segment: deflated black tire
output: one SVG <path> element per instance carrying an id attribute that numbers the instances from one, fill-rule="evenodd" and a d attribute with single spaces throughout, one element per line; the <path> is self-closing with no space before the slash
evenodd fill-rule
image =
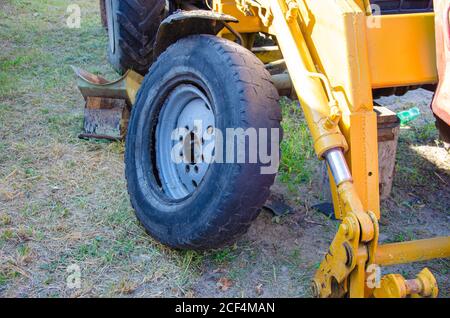
<path id="1" fill-rule="evenodd" d="M 183 169 L 171 168 L 169 148 L 164 148 L 163 139 L 170 135 L 170 130 L 178 126 L 186 127 L 188 141 L 205 141 L 195 136 L 198 131 L 210 126 L 225 132 L 226 128 L 253 128 L 259 131 L 264 128 L 269 133 L 258 141 L 264 140 L 268 146 L 268 153 L 277 153 L 279 159 L 279 148 L 281 112 L 278 103 L 278 94 L 264 65 L 250 51 L 228 40 L 208 35 L 197 35 L 180 40 L 167 49 L 152 66 L 143 83 L 132 112 L 126 143 L 126 175 L 129 195 L 137 216 L 149 233 L 160 242 L 175 248 L 201 250 L 220 247 L 234 241 L 247 230 L 267 199 L 276 174 L 277 164 L 274 171 L 263 173 L 261 169 L 270 165 L 258 158 L 256 162 L 232 163 L 211 163 L 206 167 L 191 158 Z M 195 118 L 196 111 L 208 123 L 202 128 L 192 127 L 189 121 Z M 179 156 L 184 156 L 192 151 L 185 151 L 184 145 Z M 271 135 L 271 131 L 278 133 L 276 138 Z M 186 144 L 181 134 L 182 145 Z M 216 145 L 216 154 L 221 147 Z M 269 146 L 276 141 L 276 146 Z"/>

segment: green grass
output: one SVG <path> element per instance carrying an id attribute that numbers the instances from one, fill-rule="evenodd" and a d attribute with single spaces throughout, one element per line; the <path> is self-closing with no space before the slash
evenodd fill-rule
<path id="1" fill-rule="evenodd" d="M 306 123 L 303 117 L 301 109 L 297 102 L 293 102 L 283 98 L 280 102 L 282 108 L 283 120 L 282 124 L 283 130 L 283 140 L 281 144 L 282 155 L 280 169 L 279 173 L 281 181 L 289 186 L 291 190 L 294 190 L 296 185 L 310 182 L 312 177 L 312 161 L 316 159 L 314 153 L 312 145 L 312 140 Z"/>
<path id="2" fill-rule="evenodd" d="M 398 232 L 393 235 L 392 239 L 388 240 L 387 239 L 387 243 L 393 243 L 411 241 L 417 239 L 414 233 L 410 230 L 408 231 L 402 231 Z"/>
<path id="3" fill-rule="evenodd" d="M 424 124 L 419 126 L 412 126 L 407 129 L 402 129 L 402 132 L 400 136 L 400 141 L 405 142 L 409 144 L 420 144 L 433 142 L 438 139 L 438 132 L 436 128 L 434 120 L 432 121 L 428 121 Z"/>
<path id="4" fill-rule="evenodd" d="M 7 284 L 8 280 L 8 277 L 2 273 L 0 273 L 0 287 L 2 287 L 2 286 Z"/>
<path id="5" fill-rule="evenodd" d="M 21 274 L 14 270 L 9 270 L 11 269 L 4 270 L 0 268 L 0 287 L 4 287 L 3 286 L 8 284 L 11 281 L 21 276 Z"/>
<path id="6" fill-rule="evenodd" d="M 11 229 L 4 229 L 4 230 L 0 232 L 0 240 L 6 241 L 11 240 L 14 236 L 14 231 Z"/>
<path id="7" fill-rule="evenodd" d="M 29 246 L 24 244 L 22 245 L 21 245 L 17 248 L 17 252 L 19 256 L 25 257 L 30 254 L 31 250 Z"/>
<path id="8" fill-rule="evenodd" d="M 237 257 L 235 253 L 232 248 L 228 247 L 227 247 L 220 250 L 212 252 L 210 256 L 211 259 L 218 265 L 228 264 L 229 263 L 233 261 Z"/>
<path id="9" fill-rule="evenodd" d="M 322 257 L 318 249 L 325 251 L 336 230 L 332 225 L 326 227 L 298 222 L 299 213 L 305 213 L 304 203 L 314 196 L 297 191 L 303 185 L 309 191 L 317 163 L 308 129 L 298 104 L 285 99 L 281 101 L 283 116 L 284 139 L 282 143 L 282 159 L 279 178 L 292 192 L 288 195 L 299 211 L 296 215 L 276 218 L 263 213 L 253 230 L 232 247 L 206 252 L 176 251 L 163 246 L 152 239 L 138 222 L 130 205 L 123 174 L 124 144 L 101 141 L 84 141 L 76 138 L 82 128 L 84 100 L 77 89 L 70 65 L 78 66 L 110 78 L 117 77 L 106 60 L 107 39 L 105 30 L 101 27 L 97 1 L 81 0 L 75 2 L 82 7 L 81 29 L 68 29 L 65 22 L 67 5 L 72 3 L 65 0 L 3 0 L 0 18 L 0 157 L 0 296 L 75 297 L 116 296 L 185 296 L 189 295 L 238 297 L 255 295 L 254 288 L 262 283 L 266 296 L 308 296 L 309 281 Z M 426 140 L 431 144 L 436 133 L 431 123 L 422 128 L 412 128 L 409 134 L 403 134 L 400 161 L 411 163 L 399 166 L 401 179 L 407 176 L 421 183 L 422 166 L 407 151 L 407 146 Z M 74 291 L 66 289 L 67 267 L 76 263 L 82 270 L 82 290 Z M 227 293 L 217 290 L 217 279 L 230 278 L 234 284 Z M 307 219 L 333 224 L 310 211 Z M 396 236 L 395 240 L 410 239 L 406 231 Z M 2 200 L 3 191 L 12 196 L 12 200 Z M 293 232 L 287 239 L 286 231 Z"/>
<path id="10" fill-rule="evenodd" d="M 199 270 L 202 265 L 204 260 L 204 256 L 200 253 L 193 251 L 186 251 L 180 253 L 181 258 L 179 260 L 179 266 L 181 270 L 180 274 L 176 282 L 177 286 L 184 292 L 190 285 L 192 278 L 196 276 L 196 272 Z"/>
<path id="11" fill-rule="evenodd" d="M 99 61 L 99 57 L 104 57 L 106 41 L 103 30 L 96 15 L 89 14 L 97 4 L 84 2 L 80 4 L 82 15 L 82 27 L 78 29 L 69 29 L 66 24 L 67 15 L 66 10 L 68 3 L 62 0 L 36 1 L 9 1 L 16 14 L 15 19 L 10 19 L 7 12 L 0 13 L 2 24 L 0 31 L 0 39 L 9 39 L 7 48 L 0 58 L 0 96 L 6 96 L 11 97 L 27 93 L 31 90 L 36 91 L 42 91 L 55 90 L 64 91 L 64 86 L 73 85 L 73 75 L 70 64 L 89 68 L 95 72 L 105 71 L 111 75 Z M 55 101 L 63 101 L 59 97 L 55 96 Z"/>

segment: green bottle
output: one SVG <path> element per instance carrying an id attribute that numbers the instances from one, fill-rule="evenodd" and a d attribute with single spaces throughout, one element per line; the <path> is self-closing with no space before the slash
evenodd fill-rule
<path id="1" fill-rule="evenodd" d="M 410 122 L 416 119 L 420 116 L 420 112 L 419 108 L 415 107 L 411 108 L 411 109 L 397 113 L 397 117 L 399 118 L 400 122 L 401 125 L 405 125 Z"/>

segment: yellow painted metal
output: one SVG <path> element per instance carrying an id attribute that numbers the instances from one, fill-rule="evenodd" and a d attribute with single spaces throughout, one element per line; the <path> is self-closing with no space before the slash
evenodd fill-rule
<path id="1" fill-rule="evenodd" d="M 355 251 L 358 250 L 361 232 L 357 217 L 350 213 L 339 227 L 338 231 L 333 241 L 330 246 L 329 250 L 315 275 L 312 286 L 313 292 L 316 297 L 341 297 L 348 292 L 347 278 L 357 266 L 357 259 Z"/>
<path id="2" fill-rule="evenodd" d="M 136 99 L 137 93 L 139 90 L 141 86 L 143 80 L 143 76 L 137 73 L 132 70 L 130 70 L 125 78 L 125 84 L 127 95 L 131 102 L 131 104 L 134 104 Z"/>
<path id="3" fill-rule="evenodd" d="M 233 29 L 240 33 L 248 33 L 263 32 L 268 33 L 268 28 L 264 24 L 262 20 L 255 9 L 245 13 L 237 7 L 237 1 L 233 0 L 214 0 L 213 5 L 214 11 L 226 13 L 238 19 L 239 23 L 233 25 Z M 226 34 L 230 32 L 227 30 L 223 30 L 221 34 Z"/>
<path id="4" fill-rule="evenodd" d="M 326 68 L 325 72 L 333 83 L 333 74 L 329 74 L 329 70 L 337 69 L 334 73 L 339 74 L 339 70 L 350 67 L 348 62 L 358 62 L 346 59 L 344 55 L 352 52 L 341 48 L 349 43 L 358 45 L 356 60 L 360 60 L 368 54 L 367 69 L 360 68 L 361 79 L 369 82 L 371 88 L 381 88 L 436 83 L 437 77 L 434 31 L 434 13 L 423 13 L 400 15 L 370 16 L 369 0 L 354 0 L 322 1 L 306 0 L 297 2 L 301 11 L 301 22 L 303 33 L 311 49 L 311 53 L 320 68 Z M 232 27 L 241 33 L 258 32 L 270 33 L 278 37 L 281 36 L 269 26 L 264 25 L 259 17 L 256 10 L 252 10 L 252 16 L 247 15 L 237 8 L 235 0 L 214 0 L 214 10 L 229 14 L 238 18 L 239 22 Z M 356 25 L 351 26 L 352 20 L 347 16 L 347 25 L 342 25 L 342 17 L 358 10 L 359 16 Z M 352 34 L 356 35 L 358 41 L 347 41 Z M 270 1 L 258 1 L 265 6 L 269 6 Z M 223 30 L 221 34 L 228 34 L 229 30 Z M 328 12 L 322 10 L 329 6 Z M 321 58 L 316 53 L 320 52 Z M 319 11 L 320 15 L 315 14 Z M 290 3 L 295 1 L 286 1 Z"/>
<path id="5" fill-rule="evenodd" d="M 376 116 L 373 110 L 372 89 L 370 81 L 370 74 L 369 61 L 367 52 L 366 15 L 357 3 L 348 0 L 326 1 L 319 1 L 308 0 L 299 2 L 301 18 L 300 24 L 308 46 L 318 70 L 326 75 L 330 82 L 342 113 L 342 119 L 340 125 L 341 130 L 349 144 L 349 152 L 346 157 L 353 176 L 355 187 L 365 210 L 373 211 L 379 218 L 378 175 L 378 159 Z M 334 187 L 334 201 L 336 217 L 341 219 L 346 216 L 337 201 L 336 192 Z"/>
<path id="6" fill-rule="evenodd" d="M 294 23 L 288 24 L 285 18 L 285 14 L 287 7 L 284 1 L 279 0 L 271 2 L 274 6 L 271 6 L 273 17 L 272 28 L 276 31 L 278 43 L 282 52 L 292 80 L 293 85 L 297 92 L 301 104 L 312 135 L 316 152 L 320 158 L 326 151 L 335 148 L 349 149 L 345 140 L 340 132 L 338 127 L 328 127 L 327 124 L 330 114 L 330 100 L 332 97 L 327 95 L 321 80 L 314 75 L 317 71 L 315 64 L 311 56 L 298 24 Z"/>
<path id="7" fill-rule="evenodd" d="M 85 99 L 92 96 L 98 96 L 108 98 L 118 98 L 125 99 L 129 105 L 133 105 L 135 101 L 137 93 L 141 86 L 144 77 L 132 70 L 128 70 L 121 78 L 111 82 L 101 77 L 72 66 L 73 69 L 78 79 L 78 86 Z"/>
<path id="8" fill-rule="evenodd" d="M 272 3 L 271 8 L 273 20 L 270 30 L 277 35 L 277 40 L 282 52 L 294 86 L 296 90 L 312 134 L 317 155 L 321 158 L 327 150 L 338 148 L 347 149 L 347 145 L 335 122 L 340 116 L 332 115 L 334 110 L 338 105 L 335 97 L 338 93 L 329 82 L 328 78 L 319 73 L 314 59 L 310 51 L 310 47 L 304 38 L 300 26 L 296 20 L 291 19 L 291 23 L 287 21 L 288 5 L 282 0 Z M 321 265 L 315 277 L 315 287 L 317 294 L 323 298 L 348 292 L 346 280 L 350 273 L 357 267 L 359 287 L 362 285 L 362 296 L 364 296 L 364 281 L 362 273 L 364 273 L 364 264 L 356 264 L 356 256 L 349 259 L 349 255 L 356 255 L 360 242 L 370 242 L 374 236 L 374 225 L 359 197 L 357 189 L 353 182 L 349 181 L 339 185 L 337 191 L 344 221 L 330 248 L 330 252 Z M 365 136 L 368 132 L 367 125 L 357 127 Z M 351 77 L 349 73 L 353 70 L 349 64 L 344 74 Z M 364 18 L 365 14 L 355 5 L 354 9 Z M 374 145 L 376 150 L 376 126 L 373 127 L 375 132 L 372 136 L 375 141 Z M 352 294 L 361 296 L 361 292 L 354 288 Z M 346 104 L 347 108 L 340 108 L 350 113 L 350 107 Z M 366 87 L 369 92 L 368 97 L 371 98 L 370 85 Z M 342 102 L 347 103 L 346 98 L 342 98 Z M 371 106 L 367 107 L 367 111 L 372 110 Z M 372 145 L 367 142 L 361 145 Z M 356 85 L 349 81 L 348 85 Z M 373 158 L 364 158 L 368 161 Z M 348 94 L 353 98 L 353 94 Z M 377 170 L 373 170 L 375 175 Z M 346 19 L 345 15 L 341 16 Z"/>
<path id="9" fill-rule="evenodd" d="M 375 224 L 370 215 L 374 212 L 366 212 L 358 195 L 356 191 L 356 187 L 354 186 L 353 182 L 345 182 L 340 184 L 339 183 L 337 190 L 341 205 L 344 211 L 345 217 L 351 214 L 353 214 L 357 217 L 359 224 L 358 226 L 361 228 L 361 236 L 360 240 L 363 242 L 370 242 L 377 234 L 374 230 L 379 228 Z M 377 221 L 375 217 L 375 222 Z"/>
<path id="10" fill-rule="evenodd" d="M 369 0 L 354 0 L 355 4 L 359 6 L 362 11 L 369 12 L 371 11 L 370 8 Z"/>
<path id="11" fill-rule="evenodd" d="M 378 189 L 379 182 L 378 171 L 378 153 L 376 137 L 376 116 L 371 109 L 373 104 L 371 92 L 373 88 L 435 83 L 437 78 L 436 70 L 433 13 L 379 16 L 373 21 L 367 17 L 364 8 L 369 8 L 369 2 L 360 0 L 320 1 L 307 0 L 298 2 L 301 16 L 300 24 L 303 35 L 318 71 L 326 74 L 334 89 L 334 94 L 339 103 L 343 115 L 340 127 L 350 147 L 347 158 L 358 194 L 365 208 L 380 217 Z M 342 219 L 345 215 L 338 202 L 335 186 L 332 190 L 337 219 Z M 242 32 L 249 29 L 250 20 L 246 19 L 237 25 L 236 29 Z M 286 37 L 276 31 L 274 22 L 267 30 L 279 39 Z M 259 23 L 257 29 L 263 33 L 267 28 Z"/>
<path id="12" fill-rule="evenodd" d="M 365 286 L 365 266 L 368 260 L 373 258 L 372 254 L 376 249 L 371 248 L 373 241 L 378 239 L 378 229 L 377 218 L 372 212 L 366 213 L 362 210 L 362 206 L 356 194 L 352 182 L 345 182 L 338 185 L 340 199 L 346 211 L 346 215 L 324 259 L 316 273 L 313 282 L 313 290 L 316 296 L 321 297 L 337 297 L 349 293 L 351 297 L 364 297 L 366 289 Z M 349 277 L 350 284 L 347 283 Z"/>
<path id="13" fill-rule="evenodd" d="M 375 254 L 375 264 L 384 265 L 384 266 L 402 264 L 429 260 L 437 258 L 446 258 L 450 257 L 450 237 L 436 237 L 438 238 L 427 239 L 407 242 L 395 243 L 383 245 L 379 245 Z"/>
<path id="14" fill-rule="evenodd" d="M 266 46 L 262 47 L 257 47 L 252 49 L 252 52 L 265 64 L 273 62 L 279 60 L 283 59 L 283 56 L 278 46 Z"/>
<path id="15" fill-rule="evenodd" d="M 432 83 L 436 81 L 435 59 L 432 14 L 420 14 L 371 17 L 368 0 L 335 0 L 331 1 L 303 0 L 214 0 L 214 7 L 217 11 L 235 16 L 241 21 L 233 26 L 238 33 L 263 32 L 275 35 L 290 75 L 290 80 L 297 93 L 313 138 L 315 151 L 320 159 L 329 149 L 340 148 L 346 152 L 346 159 L 352 173 L 353 180 L 337 184 L 330 178 L 336 215 L 342 222 L 326 256 L 314 278 L 313 286 L 316 294 L 322 297 L 349 295 L 353 297 L 363 297 L 371 295 L 373 291 L 366 284 L 366 266 L 373 264 L 388 265 L 449 256 L 449 238 L 440 238 L 429 240 L 378 246 L 378 221 L 380 217 L 378 179 L 377 120 L 373 108 L 372 88 Z M 397 275 L 388 275 L 384 281 L 385 287 L 377 290 L 376 294 L 401 297 L 419 295 L 434 296 L 436 291 L 431 273 L 423 270 L 416 280 L 406 280 Z M 418 287 L 420 282 L 424 288 L 418 293 Z M 273 61 L 273 56 L 266 61 Z"/>
<path id="16" fill-rule="evenodd" d="M 364 298 L 366 295 L 366 264 L 368 260 L 366 250 L 364 246 L 359 246 L 357 253 L 357 261 L 355 269 L 351 273 L 349 279 L 350 279 L 349 290 L 349 296 L 352 298 Z"/>
<path id="17" fill-rule="evenodd" d="M 380 287 L 375 289 L 373 293 L 374 297 L 379 298 L 407 298 L 405 297 L 420 298 L 425 297 L 432 298 L 436 298 L 439 291 L 436 280 L 432 273 L 426 268 L 418 274 L 416 279 L 406 280 L 401 274 L 390 274 L 383 277 L 380 283 Z"/>
<path id="18" fill-rule="evenodd" d="M 343 117 L 343 131 L 350 145 L 350 150 L 347 155 L 347 159 L 351 168 L 353 178 L 358 195 L 366 211 L 373 211 L 379 220 L 380 216 L 379 193 L 378 158 L 377 123 L 376 114 L 372 111 L 363 111 L 354 113 L 347 118 Z M 336 217 L 340 218 L 343 211 L 336 211 Z"/>
<path id="19" fill-rule="evenodd" d="M 406 281 L 402 275 L 398 274 L 390 274 L 383 277 L 380 283 L 380 288 L 375 289 L 374 294 L 374 298 L 405 298 L 407 294 Z"/>
<path id="20" fill-rule="evenodd" d="M 428 268 L 424 268 L 417 276 L 417 278 L 411 281 L 407 281 L 408 290 L 412 298 L 419 298 L 423 297 L 436 298 L 438 295 L 439 291 L 437 282 L 434 276 Z"/>
<path id="21" fill-rule="evenodd" d="M 434 13 L 417 13 L 419 14 L 395 15 L 389 15 L 378 17 L 379 21 L 379 27 L 368 28 L 367 33 L 367 39 L 372 88 L 378 88 L 417 85 L 434 83 L 438 82 L 436 60 L 436 49 L 434 33 Z"/>

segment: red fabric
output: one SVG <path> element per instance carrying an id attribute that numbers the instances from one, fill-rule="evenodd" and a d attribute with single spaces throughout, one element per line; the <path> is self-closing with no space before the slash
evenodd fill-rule
<path id="1" fill-rule="evenodd" d="M 449 125 L 450 125 L 450 24 L 449 20 L 450 8 L 450 0 L 434 0 L 434 7 L 436 18 L 436 37 L 437 61 L 439 80 L 439 84 L 433 100 L 432 107 L 434 113 Z"/>

